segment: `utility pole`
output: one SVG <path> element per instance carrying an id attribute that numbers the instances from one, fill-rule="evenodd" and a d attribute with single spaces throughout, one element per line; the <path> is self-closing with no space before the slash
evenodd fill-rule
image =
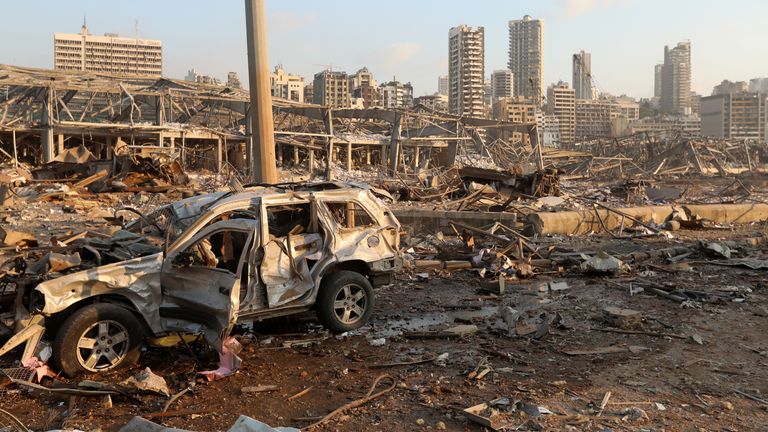
<path id="1" fill-rule="evenodd" d="M 279 179 L 276 166 L 273 116 L 269 74 L 267 36 L 264 4 L 264 0 L 245 0 L 247 44 L 248 54 L 250 96 L 250 116 L 251 134 L 249 144 L 251 149 L 250 154 L 251 180 L 256 183 L 277 183 Z"/>

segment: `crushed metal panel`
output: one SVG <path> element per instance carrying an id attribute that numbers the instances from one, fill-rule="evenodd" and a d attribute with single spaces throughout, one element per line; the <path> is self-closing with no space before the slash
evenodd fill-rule
<path id="1" fill-rule="evenodd" d="M 264 247 L 264 258 L 261 265 L 261 276 L 264 283 L 267 287 L 268 307 L 280 306 L 301 297 L 312 289 L 314 285 L 306 258 L 316 255 L 321 249 L 322 243 L 322 237 L 319 233 L 301 234 L 271 240 Z"/>
<path id="2" fill-rule="evenodd" d="M 158 306 L 160 302 L 160 273 L 162 262 L 162 253 L 158 253 L 151 255 L 81 271 L 43 282 L 35 289 L 44 295 L 45 303 L 42 313 L 48 316 L 60 312 L 82 300 L 96 296 L 110 294 L 118 294 L 127 298 L 145 318 L 150 328 L 154 331 L 161 331 L 161 327 L 158 312 Z"/>

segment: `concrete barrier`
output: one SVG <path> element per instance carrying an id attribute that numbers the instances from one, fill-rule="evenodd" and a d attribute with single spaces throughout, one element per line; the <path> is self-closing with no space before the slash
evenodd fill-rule
<path id="1" fill-rule="evenodd" d="M 684 205 L 683 207 L 689 216 L 693 217 L 697 216 L 703 219 L 710 220 L 719 224 L 743 224 L 764 221 L 768 220 L 768 204 L 753 203 L 747 204 L 713 204 L 691 205 Z"/>
<path id="2" fill-rule="evenodd" d="M 609 230 L 619 228 L 622 224 L 626 227 L 632 227 L 636 224 L 632 221 L 617 214 L 604 209 L 585 209 L 577 211 L 553 212 L 542 212 L 530 214 L 527 218 L 525 234 L 530 235 L 536 234 L 541 235 L 559 234 L 564 235 L 580 235 L 592 232 L 599 232 L 603 230 L 602 224 Z M 661 224 L 669 218 L 673 211 L 672 206 L 643 206 L 645 207 L 619 208 L 617 210 L 644 222 L 650 223 Z"/>
<path id="3" fill-rule="evenodd" d="M 518 221 L 516 213 L 489 212 L 467 211 L 448 211 L 416 209 L 395 209 L 393 212 L 402 225 L 404 229 L 410 229 L 414 233 L 434 233 L 441 230 L 448 235 L 454 232 L 449 227 L 449 222 L 458 222 L 475 227 L 479 227 L 493 224 L 495 222 L 499 222 L 513 229 Z"/>

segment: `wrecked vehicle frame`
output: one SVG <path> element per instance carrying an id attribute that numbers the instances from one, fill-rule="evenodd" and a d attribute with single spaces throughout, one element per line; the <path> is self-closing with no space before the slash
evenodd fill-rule
<path id="1" fill-rule="evenodd" d="M 143 338 L 203 332 L 211 345 L 217 349 L 237 321 L 253 321 L 315 310 L 321 323 L 335 333 L 352 330 L 365 324 L 371 316 L 374 300 L 372 287 L 390 283 L 401 264 L 399 253 L 400 223 L 371 189 L 351 185 L 328 183 L 298 186 L 252 186 L 236 192 L 220 192 L 192 197 L 165 206 L 126 225 L 110 239 L 78 240 L 81 253 L 100 265 L 46 280 L 39 277 L 17 284 L 12 313 L 4 310 L 2 315 L 6 332 L 12 324 L 14 333 L 0 350 L 0 357 L 26 343 L 21 360 L 37 356 L 42 338 L 53 340 L 53 358 L 60 369 L 68 375 L 106 370 L 136 362 Z"/>

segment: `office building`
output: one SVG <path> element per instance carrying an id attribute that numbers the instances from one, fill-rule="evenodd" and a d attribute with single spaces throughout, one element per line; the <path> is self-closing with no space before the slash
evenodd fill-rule
<path id="1" fill-rule="evenodd" d="M 484 27 L 478 27 L 474 29 L 465 25 L 449 29 L 449 110 L 451 114 L 479 118 L 484 116 Z"/>
<path id="2" fill-rule="evenodd" d="M 662 68 L 661 85 L 661 108 L 665 113 L 672 114 L 681 114 L 685 115 L 690 114 L 690 107 L 691 79 L 692 75 L 691 66 L 691 43 L 687 42 L 681 42 L 675 47 L 671 49 L 665 45 L 664 54 L 664 64 Z"/>
<path id="3" fill-rule="evenodd" d="M 542 102 L 543 91 L 544 47 L 544 21 L 538 19 L 534 20 L 528 14 L 520 20 L 509 21 L 509 56 L 508 67 L 514 75 L 514 95 L 525 96 L 533 99 L 536 104 L 540 106 Z"/>
<path id="4" fill-rule="evenodd" d="M 619 103 L 611 99 L 577 99 L 575 101 L 575 136 L 577 141 L 581 141 L 596 138 L 602 138 L 611 137 L 611 130 L 612 120 L 622 116 L 622 111 Z"/>
<path id="5" fill-rule="evenodd" d="M 572 60 L 572 84 L 577 99 L 594 99 L 592 82 L 591 61 L 591 54 L 582 50 L 578 53 L 574 54 Z"/>
<path id="6" fill-rule="evenodd" d="M 768 94 L 762 93 L 741 92 L 743 93 L 730 93 L 710 96 L 701 98 L 701 135 L 714 138 L 741 139 L 751 140 L 762 143 L 766 143 L 766 122 L 768 122 Z"/>
<path id="7" fill-rule="evenodd" d="M 120 37 L 116 34 L 108 33 L 103 36 L 90 35 L 84 22 L 80 34 L 54 33 L 54 66 L 56 70 L 71 71 L 87 71 L 103 73 L 158 76 L 162 75 L 162 42 L 157 40 Z"/>
<path id="8" fill-rule="evenodd" d="M 349 87 L 348 74 L 344 72 L 325 70 L 314 75 L 313 87 L 314 97 L 314 103 L 335 108 L 347 108 L 351 106 Z"/>

